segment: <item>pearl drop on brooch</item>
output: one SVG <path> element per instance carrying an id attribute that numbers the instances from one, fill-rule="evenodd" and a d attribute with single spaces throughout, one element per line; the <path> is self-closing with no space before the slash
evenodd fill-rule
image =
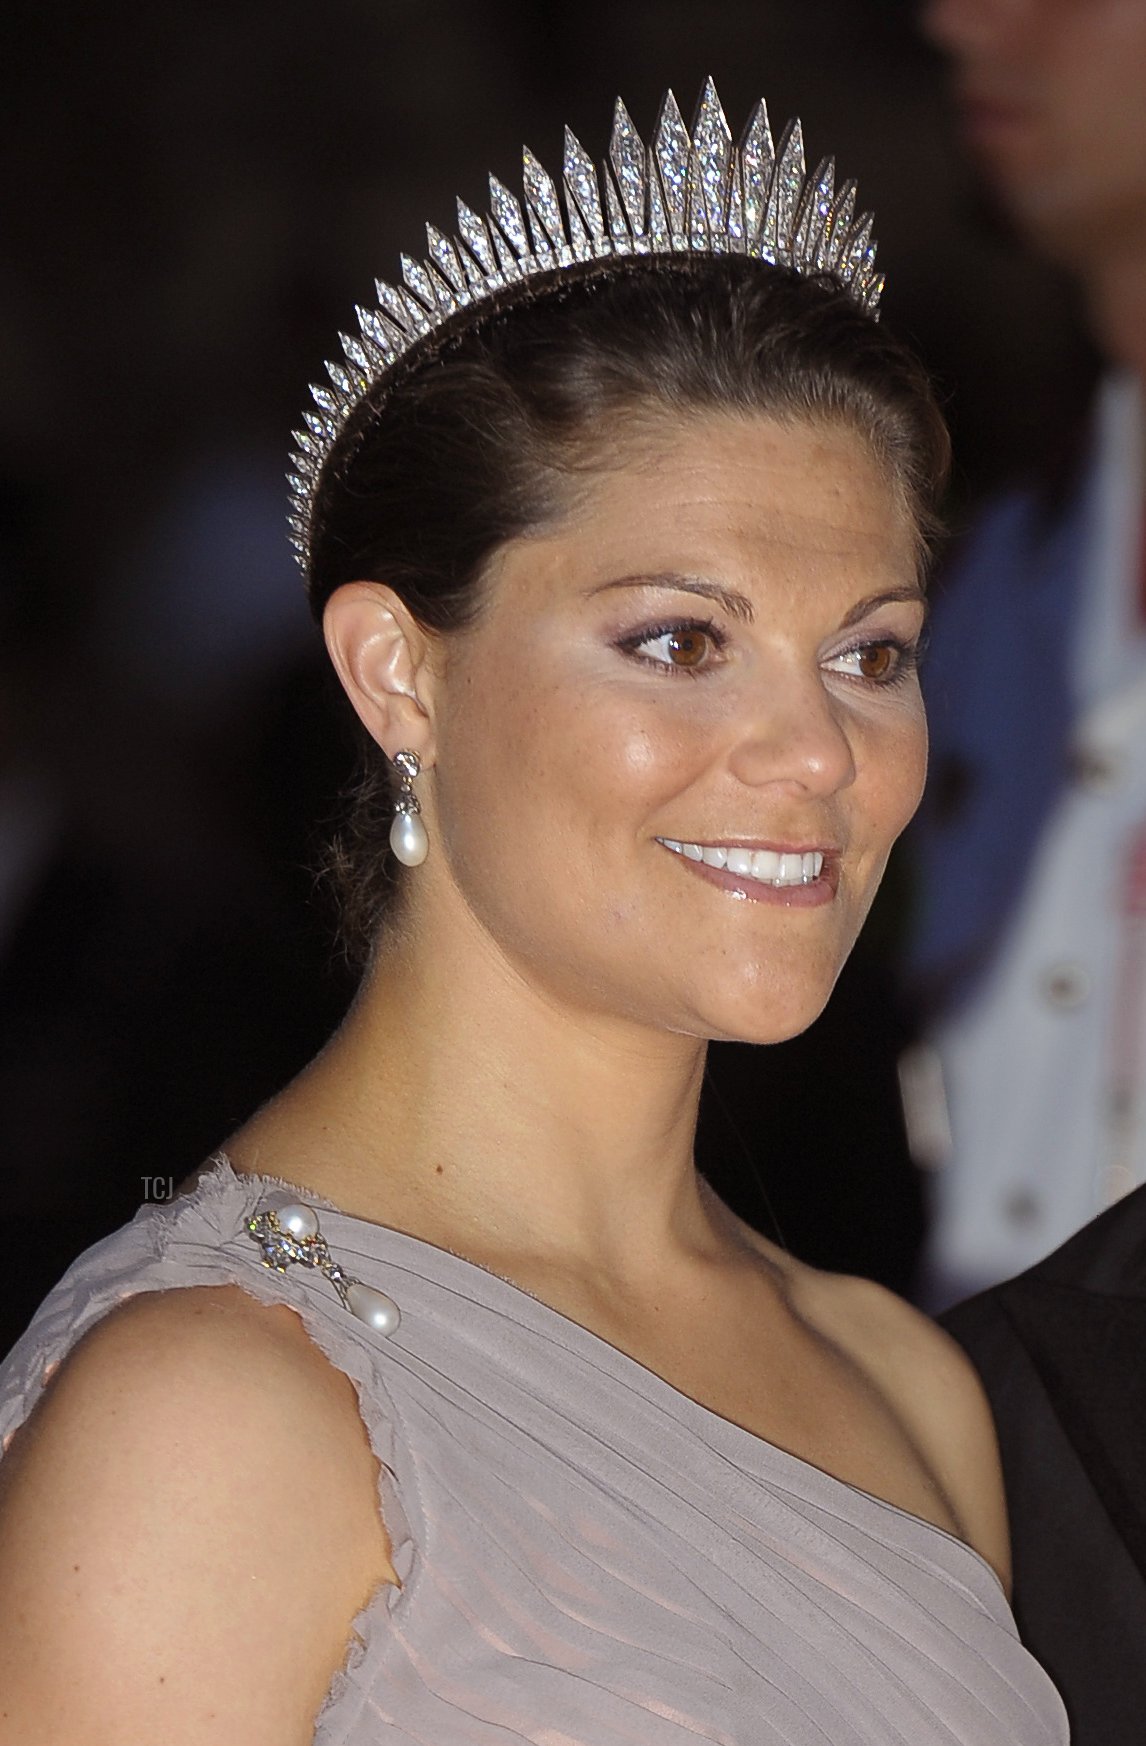
<path id="1" fill-rule="evenodd" d="M 400 1322 L 400 1312 L 395 1302 L 383 1293 L 359 1281 L 351 1281 L 346 1287 L 346 1303 L 351 1312 L 380 1335 L 387 1336 L 395 1332 Z"/>
<path id="2" fill-rule="evenodd" d="M 424 825 L 419 815 L 415 813 L 399 812 L 394 815 L 389 835 L 390 846 L 398 860 L 404 865 L 412 867 L 420 865 L 426 858 L 428 850 L 428 836 Z"/>
<path id="3" fill-rule="evenodd" d="M 278 1210 L 276 1216 L 281 1229 L 297 1240 L 304 1241 L 314 1238 L 318 1234 L 319 1226 L 317 1216 L 311 1208 L 305 1205 L 292 1203 Z"/>

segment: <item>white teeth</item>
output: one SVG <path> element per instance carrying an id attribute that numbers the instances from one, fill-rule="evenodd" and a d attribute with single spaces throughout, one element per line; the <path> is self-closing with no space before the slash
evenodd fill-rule
<path id="1" fill-rule="evenodd" d="M 819 878 L 824 864 L 824 854 L 820 851 L 782 854 L 772 850 L 751 850 L 737 845 L 729 848 L 658 838 L 663 846 L 691 860 L 696 861 L 765 883 L 782 886 L 810 883 Z"/>

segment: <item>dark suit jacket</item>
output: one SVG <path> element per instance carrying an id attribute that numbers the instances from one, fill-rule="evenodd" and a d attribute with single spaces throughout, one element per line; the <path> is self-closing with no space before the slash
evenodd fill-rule
<path id="1" fill-rule="evenodd" d="M 984 1379 L 998 1423 L 1011 1519 L 1014 1553 L 1016 1615 L 1024 1641 L 1057 1682 L 1071 1717 L 1073 1746 L 1141 1746 L 1146 1740 L 1146 1190 L 1144 1186 L 1105 1213 L 1038 1266 L 948 1312 L 943 1323 L 967 1350 Z"/>

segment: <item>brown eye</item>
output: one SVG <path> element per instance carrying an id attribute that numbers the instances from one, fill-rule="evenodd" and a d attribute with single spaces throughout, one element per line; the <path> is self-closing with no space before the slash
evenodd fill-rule
<path id="1" fill-rule="evenodd" d="M 871 644 L 857 651 L 859 671 L 865 679 L 876 681 L 887 679 L 895 668 L 897 651 L 891 644 Z"/>
<path id="2" fill-rule="evenodd" d="M 672 664 L 684 668 L 696 667 L 704 660 L 709 651 L 710 638 L 707 632 L 697 627 L 673 632 L 666 637 L 666 647 Z"/>

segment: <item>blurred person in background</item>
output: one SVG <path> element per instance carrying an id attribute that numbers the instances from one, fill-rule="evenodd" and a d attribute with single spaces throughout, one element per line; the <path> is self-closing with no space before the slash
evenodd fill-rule
<path id="1" fill-rule="evenodd" d="M 1054 1253 L 944 1315 L 985 1379 L 999 1430 L 1012 1531 L 1019 1630 L 1064 1692 L 1075 1746 L 1137 1746 L 1146 1701 L 1146 1187 L 1146 1017 L 1146 566 L 1144 562 L 1142 401 L 1146 364 L 1146 0 L 934 0 L 923 16 L 932 37 L 951 53 L 971 147 L 1024 233 L 1076 272 L 1109 366 L 1073 479 L 1058 503 L 1030 492 L 994 505 L 973 533 L 937 619 L 930 683 L 935 761 L 925 820 L 927 903 L 918 957 L 945 996 L 933 1035 L 945 1080 L 954 1152 L 940 1174 L 931 1284 L 935 1297 L 1018 1267 L 1064 1237 Z"/>
<path id="2" fill-rule="evenodd" d="M 1003 207 L 1026 237 L 1076 276 L 1108 367 L 1070 463 L 1059 475 L 995 500 L 975 524 L 950 574 L 936 617 L 926 680 L 932 732 L 931 778 L 916 832 L 922 897 L 912 952 L 912 976 L 927 1014 L 927 1048 L 904 1061 L 907 1114 L 919 1160 L 935 1166 L 933 1214 L 922 1299 L 937 1309 L 1035 1262 L 1146 1176 L 1146 570 L 1143 536 L 1143 379 L 1146 375 L 1146 0 L 934 0 L 922 12 L 925 31 L 951 56 L 955 91 L 971 150 Z"/>
<path id="3" fill-rule="evenodd" d="M 1146 1714 L 1146 1238 L 1146 1187 L 1140 1187 L 1102 1214 L 1045 1261 L 944 1314 L 943 1321 L 975 1361 L 991 1398 L 1002 1450 L 1014 1563 L 1014 1608 L 1023 1639 L 1053 1676 L 1068 1708 L 1073 1746 L 1139 1746 Z"/>

